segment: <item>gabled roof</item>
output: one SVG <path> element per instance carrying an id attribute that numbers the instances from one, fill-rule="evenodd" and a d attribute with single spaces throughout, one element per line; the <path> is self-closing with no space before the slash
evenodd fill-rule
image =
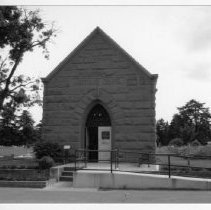
<path id="1" fill-rule="evenodd" d="M 43 78 L 42 79 L 43 82 L 48 82 L 63 66 L 69 61 L 93 38 L 97 33 L 103 36 L 103 38 L 107 41 L 117 49 L 121 52 L 135 65 L 143 72 L 144 72 L 146 76 L 152 79 L 154 79 L 156 80 L 158 76 L 157 74 L 152 74 L 147 70 L 140 64 L 130 55 L 122 48 L 111 38 L 101 29 L 98 27 L 96 27 L 78 46 L 61 62 L 59 64 L 54 70 L 47 75 L 47 77 Z"/>

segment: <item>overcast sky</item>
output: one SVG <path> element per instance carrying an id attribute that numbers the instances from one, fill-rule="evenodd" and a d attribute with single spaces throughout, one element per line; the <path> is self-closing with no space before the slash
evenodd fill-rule
<path id="1" fill-rule="evenodd" d="M 117 6 L 79 6 L 36 6 L 27 8 L 33 9 L 40 8 L 42 17 L 50 21 L 54 20 L 60 31 L 54 43 L 49 47 L 50 53 L 50 60 L 44 60 L 42 53 L 38 50 L 26 55 L 21 65 L 19 66 L 18 73 L 28 74 L 30 76 L 39 76 L 44 77 L 50 72 L 97 26 L 101 27 L 104 31 L 141 64 L 153 74 L 159 74 L 156 97 L 156 119 L 163 118 L 170 121 L 173 115 L 177 110 L 176 108 L 183 105 L 190 99 L 195 99 L 201 102 L 205 102 L 207 107 L 211 107 L 211 6 Z M 31 110 L 36 121 L 41 120 L 42 116 L 42 109 L 37 107 Z"/>

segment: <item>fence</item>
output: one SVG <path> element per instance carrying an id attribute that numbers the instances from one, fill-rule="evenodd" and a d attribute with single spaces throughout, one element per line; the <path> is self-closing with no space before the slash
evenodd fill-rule
<path id="1" fill-rule="evenodd" d="M 139 173 L 151 173 L 163 175 L 164 174 L 169 176 L 169 179 L 173 175 L 185 176 L 196 177 L 211 178 L 211 156 L 199 156 L 195 157 L 191 156 L 185 156 L 169 154 L 140 153 L 142 152 L 123 150 L 97 150 L 79 149 L 75 150 L 74 159 L 75 170 L 81 169 L 82 170 L 100 170 L 113 172 L 114 171 L 119 171 Z M 107 155 L 100 155 L 108 158 L 98 158 L 99 154 L 103 154 L 103 153 Z M 159 165 L 159 170 L 156 169 Z"/>

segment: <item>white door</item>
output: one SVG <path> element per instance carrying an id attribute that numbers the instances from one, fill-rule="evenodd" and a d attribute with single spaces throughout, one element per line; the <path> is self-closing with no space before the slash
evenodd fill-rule
<path id="1" fill-rule="evenodd" d="M 103 127 L 98 127 L 98 150 L 111 150 L 111 127 L 107 126 Z M 98 155 L 98 159 L 101 160 L 110 160 L 110 152 L 108 151 L 106 152 L 100 151 Z"/>

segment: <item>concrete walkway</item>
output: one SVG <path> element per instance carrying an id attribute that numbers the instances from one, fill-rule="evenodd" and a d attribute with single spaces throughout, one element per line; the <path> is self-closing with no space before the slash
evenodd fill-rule
<path id="1" fill-rule="evenodd" d="M 104 191 L 93 189 L 78 189 L 58 187 L 53 187 L 51 188 L 40 189 L 10 188 L 0 188 L 0 203 L 122 203 L 120 204 L 129 203 L 211 203 L 211 192 L 207 191 L 152 191 L 118 190 L 110 190 Z"/>
<path id="2" fill-rule="evenodd" d="M 156 166 L 152 165 L 142 165 L 139 167 L 134 164 L 125 164 L 123 168 L 127 171 L 119 171 L 122 170 L 117 168 L 112 174 L 110 170 L 110 165 L 107 163 L 88 163 L 86 169 L 88 170 L 77 170 L 73 175 L 73 182 L 72 186 L 78 188 L 89 188 L 112 189 L 136 189 L 142 190 L 146 189 L 171 190 L 211 190 L 211 179 L 207 179 L 186 177 L 172 176 L 170 178 L 166 175 L 149 174 L 139 173 L 148 170 L 149 171 L 157 170 Z M 55 167 L 51 171 L 51 175 L 58 180 L 64 166 L 74 168 L 74 164 L 66 164 L 66 165 Z M 83 162 L 80 166 L 78 163 L 77 167 L 85 166 Z M 138 173 L 132 173 L 137 171 Z M 132 172 L 125 172 L 130 171 Z"/>
<path id="3" fill-rule="evenodd" d="M 89 188 L 112 189 L 130 189 L 143 190 L 147 189 L 170 190 L 211 190 L 211 179 L 205 179 L 185 177 L 172 176 L 171 178 L 165 175 L 146 174 L 126 172 L 120 172 L 116 171 L 111 174 L 108 170 L 107 172 L 91 170 L 89 171 L 83 170 L 79 170 L 74 174 L 73 181 L 73 187 L 84 188 Z"/>
<path id="4" fill-rule="evenodd" d="M 157 165 L 153 165 L 143 164 L 139 166 L 138 165 L 137 163 L 123 163 L 125 162 L 118 164 L 118 168 L 115 168 L 115 164 L 113 162 L 112 167 L 113 170 L 118 170 L 134 172 L 151 171 L 157 171 L 159 170 L 159 166 Z M 85 168 L 89 170 L 106 170 L 110 171 L 111 170 L 111 166 L 109 162 L 103 162 L 95 163 L 89 162 Z M 85 165 L 84 163 L 78 162 L 77 165 L 77 167 L 84 167 Z M 72 167 L 76 166 L 73 163 L 71 164 L 64 165 L 67 166 Z"/>

